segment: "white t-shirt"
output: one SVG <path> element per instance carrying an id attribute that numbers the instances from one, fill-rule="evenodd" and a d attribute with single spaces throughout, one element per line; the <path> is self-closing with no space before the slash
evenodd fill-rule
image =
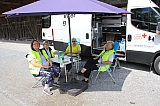
<path id="1" fill-rule="evenodd" d="M 113 62 L 114 58 L 114 53 L 113 53 L 109 56 L 108 61 L 109 61 Z"/>

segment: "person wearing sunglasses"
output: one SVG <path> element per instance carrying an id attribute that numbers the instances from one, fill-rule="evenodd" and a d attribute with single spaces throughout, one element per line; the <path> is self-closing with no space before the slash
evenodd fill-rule
<path id="1" fill-rule="evenodd" d="M 77 57 L 79 53 L 80 55 L 81 52 L 81 48 L 79 44 L 77 44 L 76 38 L 72 38 L 72 55 L 73 57 Z M 68 46 L 65 53 L 67 56 L 71 56 L 70 51 L 70 45 L 68 45 Z"/>
<path id="2" fill-rule="evenodd" d="M 81 52 L 81 48 L 79 44 L 77 44 L 76 38 L 72 38 L 72 57 L 77 57 Z M 70 56 L 71 56 L 70 51 L 70 46 L 69 44 L 66 50 L 65 55 Z M 66 68 L 68 71 L 69 72 L 72 67 L 72 64 L 68 64 L 66 67 Z"/>

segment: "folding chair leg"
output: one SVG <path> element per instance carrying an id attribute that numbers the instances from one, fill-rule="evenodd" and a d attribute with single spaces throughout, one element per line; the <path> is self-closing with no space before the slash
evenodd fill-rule
<path id="1" fill-rule="evenodd" d="M 114 73 L 116 67 L 114 65 L 112 71 Z"/>
<path id="2" fill-rule="evenodd" d="M 118 58 L 117 60 L 117 67 L 120 69 L 121 68 L 120 63 Z"/>
<path id="3" fill-rule="evenodd" d="M 32 87 L 32 88 L 36 88 L 41 82 L 41 86 L 43 86 L 42 83 L 43 82 L 45 78 L 43 77 L 39 79 L 39 80 L 35 78 L 37 81 Z"/>
<path id="4" fill-rule="evenodd" d="M 77 63 L 76 61 L 76 67 L 77 65 L 76 69 L 77 73 L 79 72 L 79 59 Z"/>
<path id="5" fill-rule="evenodd" d="M 99 71 L 96 76 L 95 81 L 96 81 L 100 73 Z"/>
<path id="6" fill-rule="evenodd" d="M 114 82 L 115 84 L 116 82 L 113 77 L 109 71 L 107 71 L 110 76 Z"/>
<path id="7" fill-rule="evenodd" d="M 36 88 L 39 84 L 41 82 L 38 81 L 37 83 L 32 86 L 32 88 Z"/>
<path id="8" fill-rule="evenodd" d="M 80 64 L 82 68 L 83 66 L 82 61 L 80 61 Z"/>

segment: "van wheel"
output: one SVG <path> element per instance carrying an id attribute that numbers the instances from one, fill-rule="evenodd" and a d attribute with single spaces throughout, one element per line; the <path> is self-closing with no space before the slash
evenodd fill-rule
<path id="1" fill-rule="evenodd" d="M 159 56 L 155 59 L 154 64 L 154 68 L 156 72 L 156 73 L 160 75 L 160 56 Z"/>

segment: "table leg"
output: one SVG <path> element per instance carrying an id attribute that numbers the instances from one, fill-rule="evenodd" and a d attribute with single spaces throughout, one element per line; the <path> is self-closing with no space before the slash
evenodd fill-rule
<path id="1" fill-rule="evenodd" d="M 76 63 L 76 68 L 78 74 L 79 71 L 79 61 L 80 63 L 79 59 Z"/>
<path id="2" fill-rule="evenodd" d="M 67 75 L 66 64 L 65 66 L 65 72 L 66 82 L 67 84 Z"/>

